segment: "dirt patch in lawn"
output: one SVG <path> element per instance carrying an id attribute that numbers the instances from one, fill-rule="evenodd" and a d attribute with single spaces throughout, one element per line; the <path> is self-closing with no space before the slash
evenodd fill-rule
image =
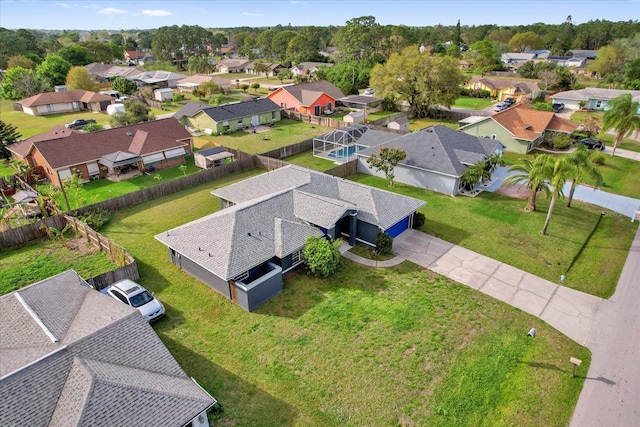
<path id="1" fill-rule="evenodd" d="M 504 195 L 510 197 L 521 199 L 527 199 L 529 190 L 524 185 L 520 184 L 513 184 L 511 185 L 506 185 L 501 187 L 495 191 L 495 193 Z"/>
<path id="2" fill-rule="evenodd" d="M 90 243 L 84 238 L 75 238 L 77 239 L 68 240 L 63 244 L 69 250 L 78 252 L 83 255 L 86 255 L 94 253 L 99 249 Z"/>

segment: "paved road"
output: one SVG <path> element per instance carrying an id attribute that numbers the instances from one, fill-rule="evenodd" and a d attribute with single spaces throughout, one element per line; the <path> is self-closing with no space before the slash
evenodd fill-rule
<path id="1" fill-rule="evenodd" d="M 570 425 L 574 427 L 631 427 L 640 425 L 640 236 L 639 229 L 627 258 L 614 295 L 608 300 L 603 301 L 596 315 L 592 330 L 585 345 L 592 351 L 592 362 Z"/>

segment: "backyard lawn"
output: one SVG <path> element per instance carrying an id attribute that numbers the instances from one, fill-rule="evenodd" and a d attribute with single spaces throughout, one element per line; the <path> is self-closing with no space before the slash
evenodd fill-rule
<path id="1" fill-rule="evenodd" d="M 340 272 L 332 279 L 318 280 L 299 272 L 288 277 L 283 292 L 250 314 L 169 263 L 166 247 L 155 240 L 152 236 L 217 210 L 219 205 L 210 190 L 260 172 L 256 170 L 158 199 L 116 213 L 104 233 L 126 247 L 138 262 L 142 284 L 154 291 L 167 308 L 167 317 L 153 326 L 182 367 L 221 402 L 225 411 L 212 419 L 216 425 L 257 426 L 486 425 L 568 425 L 591 359 L 588 351 L 534 317 L 406 262 L 391 269 L 367 269 L 343 259 Z M 576 378 L 570 376 L 569 355 L 583 359 Z M 525 336 L 531 326 L 539 331 L 535 339 Z"/>
<path id="2" fill-rule="evenodd" d="M 456 130 L 459 128 L 459 124 L 455 121 L 443 119 L 425 118 L 410 118 L 409 129 L 411 132 L 437 125 L 443 125 Z"/>
<path id="3" fill-rule="evenodd" d="M 497 101 L 490 99 L 479 98 L 465 97 L 460 97 L 456 99 L 454 105 L 457 107 L 464 108 L 468 109 L 481 110 L 495 103 Z"/>
<path id="4" fill-rule="evenodd" d="M 567 278 L 563 285 L 604 298 L 610 297 L 614 291 L 638 224 L 629 222 L 629 218 L 609 211 L 601 220 L 600 225 L 569 272 L 568 268 L 598 221 L 602 208 L 574 201 L 570 209 L 558 202 L 550 224 L 548 237 L 540 234 L 547 213 L 548 201 L 543 195 L 539 196 L 537 202 L 538 210 L 533 213 L 523 212 L 527 201 L 486 192 L 472 198 L 463 196 L 452 197 L 396 183 L 392 191 L 424 200 L 428 203 L 419 210 L 426 215 L 426 222 L 422 229 L 427 233 L 493 258 L 558 284 L 561 275 L 566 274 Z M 389 190 L 387 180 L 369 175 L 357 174 L 348 178 L 361 183 Z"/>
<path id="5" fill-rule="evenodd" d="M 212 142 L 211 146 L 218 145 L 229 147 L 251 154 L 258 154 L 297 143 L 329 132 L 333 129 L 287 119 L 284 119 L 278 122 L 275 122 L 274 127 L 266 131 L 257 133 L 252 133 L 244 131 L 237 131 L 230 134 L 222 135 L 205 135 L 197 138 Z M 205 149 L 208 145 L 198 147 Z"/>

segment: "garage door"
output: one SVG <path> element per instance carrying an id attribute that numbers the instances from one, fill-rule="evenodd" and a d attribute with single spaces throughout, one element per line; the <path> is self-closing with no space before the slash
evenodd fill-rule
<path id="1" fill-rule="evenodd" d="M 401 234 L 404 231 L 409 228 L 410 220 L 411 216 L 408 216 L 403 219 L 391 227 L 386 230 L 385 232 L 394 238 Z"/>

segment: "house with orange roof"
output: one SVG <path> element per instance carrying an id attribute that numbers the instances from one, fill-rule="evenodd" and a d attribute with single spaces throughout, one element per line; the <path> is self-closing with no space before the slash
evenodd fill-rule
<path id="1" fill-rule="evenodd" d="M 525 154 L 545 141 L 552 139 L 558 134 L 570 134 L 578 127 L 579 123 L 564 119 L 552 112 L 534 110 L 525 105 L 517 105 L 492 115 L 463 126 L 459 130 L 470 135 L 495 139 L 503 143 L 508 151 Z"/>
<path id="2" fill-rule="evenodd" d="M 17 102 L 24 113 L 36 116 L 65 113 L 79 111 L 101 112 L 106 111 L 107 106 L 115 102 L 113 97 L 95 92 L 78 89 L 76 90 L 57 92 L 45 92 L 21 100 Z"/>

